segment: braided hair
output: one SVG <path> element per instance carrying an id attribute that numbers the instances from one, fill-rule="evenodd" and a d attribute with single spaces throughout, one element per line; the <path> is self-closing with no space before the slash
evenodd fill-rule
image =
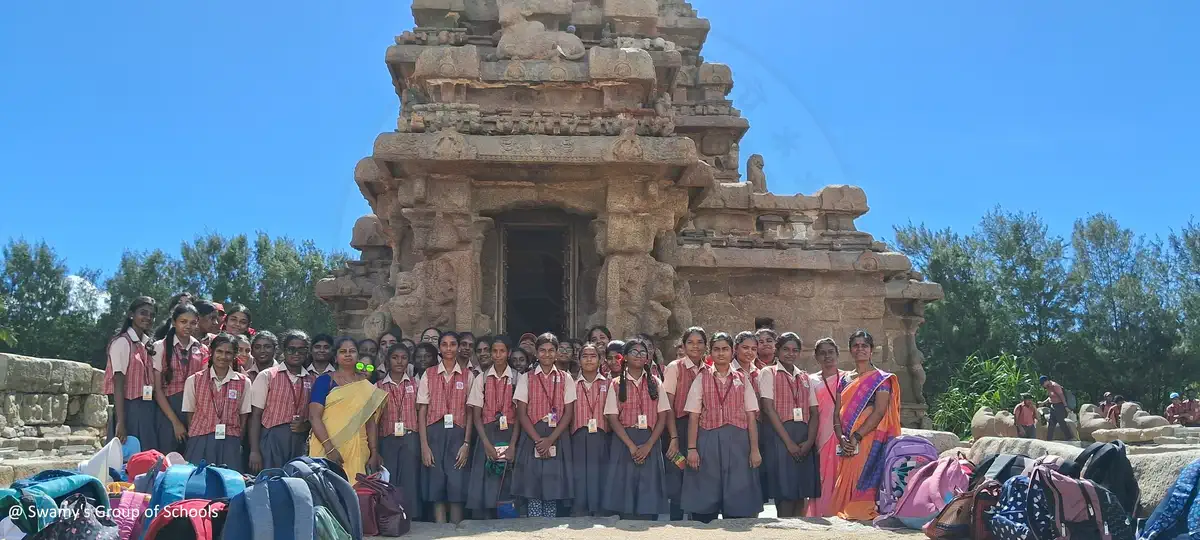
<path id="1" fill-rule="evenodd" d="M 646 340 L 636 337 L 625 342 L 623 354 L 628 357 L 635 347 L 640 346 L 646 350 L 647 354 L 647 362 L 649 361 L 650 345 Z M 643 378 L 647 380 L 649 395 L 653 401 L 657 401 L 659 397 L 658 387 L 654 376 L 650 373 L 648 368 L 644 365 L 643 370 Z M 628 365 L 627 361 L 622 364 L 622 368 L 619 378 L 619 385 L 618 398 L 621 403 L 625 402 L 627 397 L 626 384 Z"/>
<path id="2" fill-rule="evenodd" d="M 156 308 L 156 302 L 152 297 L 146 296 L 137 296 L 131 303 L 128 310 L 127 315 L 121 327 L 114 333 L 114 338 L 126 333 L 133 324 L 133 315 L 140 307 L 147 306 L 152 308 Z"/>
<path id="3" fill-rule="evenodd" d="M 191 303 L 178 305 L 173 309 L 171 319 L 172 323 L 166 333 L 164 340 L 163 380 L 165 384 L 169 384 L 172 380 L 173 376 L 172 361 L 174 354 L 174 347 L 176 339 L 177 330 L 173 322 L 183 315 L 188 314 L 199 317 L 197 310 Z M 179 361 L 186 367 L 190 359 L 190 355 L 186 355 Z"/>

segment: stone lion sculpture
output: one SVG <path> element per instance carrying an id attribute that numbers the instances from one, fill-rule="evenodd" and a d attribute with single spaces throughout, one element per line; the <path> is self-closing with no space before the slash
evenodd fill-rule
<path id="1" fill-rule="evenodd" d="M 766 175 L 764 169 L 764 159 L 762 155 L 758 154 L 752 154 L 747 161 L 747 181 L 751 184 L 752 188 L 755 193 L 767 193 Z"/>
<path id="2" fill-rule="evenodd" d="M 513 59 L 546 60 L 560 57 L 570 60 L 580 60 L 586 55 L 586 49 L 579 37 L 571 33 L 547 30 L 542 22 L 527 20 L 533 14 L 526 0 L 497 0 L 500 21 L 502 26 L 501 37 L 497 46 L 496 55 L 497 59 Z"/>

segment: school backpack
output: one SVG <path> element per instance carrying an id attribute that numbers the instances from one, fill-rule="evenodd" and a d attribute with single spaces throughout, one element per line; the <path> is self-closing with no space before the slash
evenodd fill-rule
<path id="1" fill-rule="evenodd" d="M 157 516 L 162 509 L 173 503 L 187 499 L 203 499 L 208 500 L 227 499 L 241 493 L 245 488 L 245 483 L 241 475 L 235 471 L 220 467 L 210 466 L 202 461 L 199 465 L 185 464 L 171 466 L 164 472 L 155 475 L 148 511 L 153 516 Z M 143 533 L 147 532 L 152 520 L 143 520 Z"/>
<path id="2" fill-rule="evenodd" d="M 306 482 L 302 479 L 288 477 L 282 468 L 263 469 L 245 490 L 228 501 L 228 512 L 222 534 L 223 540 L 310 540 L 314 538 L 315 525 L 314 516 L 314 499 Z"/>
<path id="3" fill-rule="evenodd" d="M 314 533 L 315 540 L 353 540 L 360 537 L 352 537 L 342 526 L 338 521 L 326 507 L 321 506 L 315 508 L 315 513 L 316 529 Z"/>
<path id="4" fill-rule="evenodd" d="M 226 502 L 222 500 L 214 501 L 202 499 L 188 499 L 168 504 L 150 523 L 144 540 L 212 540 L 221 536 L 227 512 Z"/>
<path id="5" fill-rule="evenodd" d="M 1026 469 L 1031 468 L 1034 463 L 1033 459 L 1025 455 L 1001 454 L 990 454 L 985 457 L 976 468 L 971 478 L 970 487 L 973 490 L 987 480 L 993 480 L 1003 485 L 1010 478 L 1025 474 Z"/>
<path id="6" fill-rule="evenodd" d="M 160 471 L 164 469 L 165 457 L 162 453 L 157 450 L 151 449 L 133 454 L 129 459 L 125 467 L 126 474 L 129 479 L 134 479 L 139 475 L 147 473 L 153 469 Z"/>
<path id="7" fill-rule="evenodd" d="M 61 470 L 45 470 L 31 477 L 13 482 L 7 489 L 0 489 L 0 516 L 7 516 L 18 529 L 28 534 L 38 532 L 52 523 L 55 511 L 70 495 L 81 494 L 93 505 L 106 508 L 110 503 L 105 486 L 100 480 L 91 475 Z"/>
<path id="8" fill-rule="evenodd" d="M 314 459 L 303 455 L 284 465 L 283 470 L 287 476 L 304 480 L 308 485 L 315 506 L 325 506 L 331 515 L 335 518 L 345 531 L 355 538 L 363 538 L 363 527 L 357 493 L 348 481 L 340 465 L 322 458 Z"/>
<path id="9" fill-rule="evenodd" d="M 902 435 L 891 440 L 885 448 L 883 466 L 883 475 L 878 492 L 878 510 L 880 514 L 887 514 L 894 510 L 897 502 L 905 492 L 911 474 L 927 464 L 938 460 L 939 454 L 936 448 L 926 439 L 919 437 Z"/>
<path id="10" fill-rule="evenodd" d="M 999 483 L 990 480 L 984 482 L 974 490 L 957 495 L 931 520 L 923 526 L 922 530 L 928 538 L 936 540 L 989 540 L 993 537 L 987 527 L 987 514 L 998 500 L 1001 487 Z"/>
<path id="11" fill-rule="evenodd" d="M 1138 540 L 1153 540 L 1186 537 L 1193 531 L 1192 539 L 1200 536 L 1200 501 L 1197 497 L 1198 485 L 1200 485 L 1200 458 L 1186 466 L 1167 495 L 1150 516 L 1138 537 Z"/>
<path id="12" fill-rule="evenodd" d="M 364 535 L 394 537 L 402 536 L 410 530 L 411 522 L 406 512 L 402 492 L 387 482 L 381 480 L 379 474 L 366 475 L 358 474 L 354 488 L 358 496 L 362 516 Z"/>
<path id="13" fill-rule="evenodd" d="M 1131 513 L 1136 512 L 1140 495 L 1140 489 L 1127 456 L 1126 445 L 1118 440 L 1110 443 L 1098 442 L 1090 445 L 1072 461 L 1065 461 L 1059 471 L 1069 476 L 1089 480 L 1104 487 L 1115 495 L 1125 509 Z"/>
<path id="14" fill-rule="evenodd" d="M 1001 490 L 1000 500 L 989 521 L 992 532 L 998 540 L 1049 540 L 1059 538 L 1078 540 L 1133 540 L 1134 532 L 1130 518 L 1114 495 L 1105 488 L 1087 480 L 1075 479 L 1044 467 L 1036 467 L 1030 476 L 1016 476 L 1006 481 Z"/>
<path id="15" fill-rule="evenodd" d="M 129 540 L 133 535 L 135 530 L 139 532 L 143 530 L 143 518 L 149 506 L 150 494 L 133 491 L 127 491 L 122 493 L 119 499 L 112 499 L 117 501 L 111 515 L 118 528 L 120 540 Z"/>
<path id="16" fill-rule="evenodd" d="M 80 539 L 99 540 L 118 540 L 118 528 L 114 522 L 82 493 L 74 493 L 65 500 L 61 507 L 62 512 L 58 519 L 39 531 L 27 537 L 28 540 L 76 540 Z"/>
<path id="17" fill-rule="evenodd" d="M 908 528 L 919 530 L 940 512 L 956 496 L 967 491 L 969 479 L 957 457 L 947 456 L 925 465 L 909 475 L 907 487 L 891 512 L 881 515 L 874 520 L 876 525 L 882 525 L 894 518 Z"/>
<path id="18" fill-rule="evenodd" d="M 1077 410 L 1077 401 L 1075 395 L 1070 391 L 1064 389 L 1064 404 L 1069 413 Z"/>

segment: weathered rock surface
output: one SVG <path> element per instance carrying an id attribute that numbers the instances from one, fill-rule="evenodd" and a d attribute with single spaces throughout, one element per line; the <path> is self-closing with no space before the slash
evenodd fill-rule
<path id="1" fill-rule="evenodd" d="M 1110 421 L 1100 415 L 1100 410 L 1098 406 L 1093 404 L 1086 404 L 1081 407 L 1079 418 L 1080 420 L 1078 437 L 1083 441 L 1094 441 L 1093 433 L 1098 430 L 1114 429 L 1116 426 Z"/>
<path id="2" fill-rule="evenodd" d="M 1121 414 L 1121 428 L 1134 428 L 1143 429 L 1167 426 L 1169 423 L 1164 417 L 1153 415 L 1141 409 L 1139 404 L 1131 402 L 1127 402 L 1122 405 Z"/>
<path id="3" fill-rule="evenodd" d="M 1153 442 L 1155 438 L 1173 436 L 1174 432 L 1174 427 L 1167 425 L 1145 429 L 1131 428 L 1101 429 L 1092 433 L 1093 438 L 1099 442 L 1110 442 L 1117 440 L 1132 444 Z"/>
<path id="4" fill-rule="evenodd" d="M 976 441 L 986 437 L 1016 437 L 1015 419 L 1010 411 L 995 411 L 988 407 L 981 407 L 974 415 L 972 419 L 972 436 Z"/>
<path id="5" fill-rule="evenodd" d="M 949 432 L 907 428 L 902 428 L 902 434 L 907 435 L 920 437 L 929 441 L 937 448 L 939 454 L 958 447 L 962 444 L 956 434 Z"/>
<path id="6" fill-rule="evenodd" d="M 1069 459 L 1074 459 L 1082 450 L 1080 443 L 1052 442 L 1034 439 L 987 437 L 977 440 L 973 443 L 969 457 L 972 461 L 978 463 L 985 455 L 1002 453 L 1011 454 L 1022 454 L 1035 458 L 1047 455 L 1056 455 Z"/>

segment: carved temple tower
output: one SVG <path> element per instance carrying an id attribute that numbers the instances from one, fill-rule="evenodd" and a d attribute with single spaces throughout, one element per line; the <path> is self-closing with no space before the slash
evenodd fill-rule
<path id="1" fill-rule="evenodd" d="M 416 28 L 397 37 L 385 57 L 401 106 L 396 130 L 376 137 L 373 154 L 357 163 L 355 180 L 374 211 L 356 223 L 351 244 L 362 256 L 320 283 L 316 292 L 334 307 L 340 332 L 374 337 L 394 323 L 411 337 L 430 326 L 486 333 L 556 332 L 580 337 L 589 325 L 606 324 L 617 338 L 643 331 L 663 341 L 676 338 L 690 325 L 734 332 L 750 328 L 756 316 L 774 317 L 778 328 L 798 331 L 808 348 L 819 337 L 832 336 L 841 344 L 858 327 L 876 335 L 876 364 L 901 377 L 905 426 L 929 425 L 920 389 L 925 377 L 915 338 L 925 303 L 942 298 L 941 287 L 913 273 L 909 259 L 854 228 L 854 220 L 869 210 L 863 190 L 850 186 L 828 186 L 811 196 L 769 194 L 761 155 L 748 158 L 746 183 L 740 180 L 738 142 L 750 126 L 727 97 L 734 84 L 729 66 L 706 62 L 699 54 L 710 26 L 684 0 L 413 0 Z"/>

